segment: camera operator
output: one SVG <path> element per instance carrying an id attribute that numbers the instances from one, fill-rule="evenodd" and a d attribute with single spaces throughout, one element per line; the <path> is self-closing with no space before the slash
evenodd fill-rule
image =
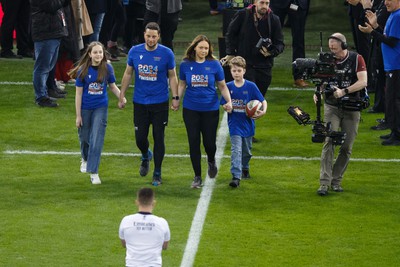
<path id="1" fill-rule="evenodd" d="M 331 88 L 325 88 L 324 121 L 330 123 L 333 131 L 338 131 L 339 128 L 346 133 L 346 138 L 341 146 L 336 160 L 334 163 L 334 150 L 335 146 L 330 137 L 326 138 L 322 149 L 320 175 L 320 186 L 317 193 L 322 196 L 327 195 L 329 186 L 333 191 L 340 192 L 344 191 L 341 185 L 343 176 L 349 162 L 353 144 L 358 130 L 358 126 L 360 119 L 360 111 L 344 105 L 341 102 L 345 96 L 350 98 L 357 98 L 360 90 L 364 89 L 367 85 L 367 76 L 366 65 L 363 57 L 355 52 L 347 50 L 347 45 L 345 36 L 340 33 L 334 33 L 328 38 L 330 51 L 334 54 L 337 71 L 336 86 L 332 85 Z M 317 96 L 314 94 L 314 101 L 317 101 Z"/>
<path id="2" fill-rule="evenodd" d="M 400 0 L 386 0 L 385 3 L 387 11 L 391 13 L 386 23 L 383 33 L 380 33 L 379 27 L 376 16 L 369 12 L 367 13 L 368 23 L 358 26 L 361 31 L 367 33 L 371 33 L 371 36 L 381 42 L 382 53 L 386 75 L 386 89 L 385 102 L 386 106 L 385 115 L 385 119 L 388 126 L 391 130 L 390 134 L 381 136 L 381 139 L 385 139 L 382 143 L 382 145 L 389 146 L 395 146 L 400 145 L 400 91 L 399 87 L 400 79 L 400 32 L 399 28 L 400 18 Z"/>
<path id="3" fill-rule="evenodd" d="M 280 21 L 278 16 L 274 15 L 272 11 L 269 7 L 269 0 L 255 0 L 254 4 L 245 9 L 239 10 L 232 19 L 228 27 L 226 35 L 226 56 L 220 60 L 224 67 L 234 56 L 241 56 L 246 60 L 247 64 L 245 78 L 256 83 L 262 94 L 265 95 L 271 82 L 271 71 L 275 57 L 282 53 L 284 48 L 283 37 Z"/>

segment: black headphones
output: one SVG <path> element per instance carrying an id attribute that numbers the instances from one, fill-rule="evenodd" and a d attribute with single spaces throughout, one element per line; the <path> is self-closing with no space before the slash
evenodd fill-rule
<path id="1" fill-rule="evenodd" d="M 348 48 L 348 44 L 346 42 L 335 36 L 331 36 L 327 39 L 330 40 L 328 39 L 333 39 L 339 41 L 341 44 L 341 48 L 344 50 Z"/>

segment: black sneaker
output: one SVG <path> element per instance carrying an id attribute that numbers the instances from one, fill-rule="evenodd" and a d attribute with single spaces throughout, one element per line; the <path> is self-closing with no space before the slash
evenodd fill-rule
<path id="1" fill-rule="evenodd" d="M 139 171 L 140 176 L 144 177 L 145 176 L 148 174 L 149 170 L 149 163 L 151 160 L 153 156 L 152 152 L 149 149 L 148 153 L 148 157 L 147 159 L 142 157 L 141 162 L 142 160 Z"/>
<path id="2" fill-rule="evenodd" d="M 58 93 L 60 95 L 65 95 L 68 93 L 66 91 L 62 90 L 57 87 L 57 88 L 54 89 L 56 93 Z"/>
<path id="3" fill-rule="evenodd" d="M 374 126 L 371 127 L 372 130 L 384 130 L 389 129 L 389 125 L 388 127 L 387 123 L 383 122 L 379 123 L 378 125 Z"/>
<path id="4" fill-rule="evenodd" d="M 382 135 L 381 134 L 380 139 L 387 140 L 391 138 L 392 134 L 391 132 L 390 134 Z"/>
<path id="5" fill-rule="evenodd" d="M 192 188 L 194 188 L 198 189 L 202 187 L 202 178 L 199 176 L 195 176 L 191 185 Z"/>
<path id="6" fill-rule="evenodd" d="M 153 176 L 152 184 L 153 186 L 157 186 L 162 184 L 162 180 L 161 176 Z"/>
<path id="7" fill-rule="evenodd" d="M 232 188 L 236 188 L 239 187 L 240 183 L 240 179 L 236 178 L 233 178 L 229 184 L 229 186 L 234 187 Z"/>
<path id="8" fill-rule="evenodd" d="M 33 52 L 32 52 L 28 50 L 29 51 L 18 51 L 17 55 L 22 57 L 29 58 L 33 58 L 34 56 Z"/>
<path id="9" fill-rule="evenodd" d="M 247 179 L 251 178 L 250 174 L 248 169 L 243 169 L 242 172 L 242 179 Z"/>
<path id="10" fill-rule="evenodd" d="M 41 99 L 42 100 L 36 102 L 36 104 L 42 107 L 58 107 L 58 103 L 57 103 L 53 101 L 49 98 L 45 98 Z"/>
<path id="11" fill-rule="evenodd" d="M 62 94 L 57 93 L 55 89 L 48 89 L 48 96 L 52 98 L 65 98 L 65 96 L 66 95 Z"/>
<path id="12" fill-rule="evenodd" d="M 22 59 L 23 57 L 19 55 L 14 54 L 13 52 L 9 50 L 10 51 L 3 51 L 0 53 L 0 57 L 11 59 Z"/>
<path id="13" fill-rule="evenodd" d="M 321 185 L 317 191 L 317 194 L 321 196 L 325 196 L 328 195 L 328 185 Z"/>
<path id="14" fill-rule="evenodd" d="M 210 178 L 215 178 L 218 172 L 217 165 L 216 167 L 216 162 L 214 161 L 212 162 L 208 162 L 208 174 Z"/>
<path id="15" fill-rule="evenodd" d="M 400 139 L 396 138 L 394 135 L 392 136 L 388 139 L 383 141 L 382 142 L 381 144 L 385 146 L 399 146 L 400 144 Z"/>

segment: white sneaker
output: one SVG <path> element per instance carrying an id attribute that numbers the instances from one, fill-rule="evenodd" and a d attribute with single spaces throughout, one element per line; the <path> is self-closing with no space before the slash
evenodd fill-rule
<path id="1" fill-rule="evenodd" d="M 82 158 L 81 162 L 80 171 L 82 173 L 86 173 L 87 167 L 87 161 L 84 161 Z"/>
<path id="2" fill-rule="evenodd" d="M 101 184 L 101 181 L 99 176 L 96 172 L 96 174 L 90 174 L 91 182 L 93 184 Z"/>

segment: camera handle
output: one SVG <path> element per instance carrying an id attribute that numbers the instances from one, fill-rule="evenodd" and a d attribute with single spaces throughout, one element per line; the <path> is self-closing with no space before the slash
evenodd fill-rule
<path id="1" fill-rule="evenodd" d="M 317 84 L 316 85 L 316 89 L 315 93 L 317 98 L 316 104 L 317 112 L 316 120 L 316 124 L 322 124 L 321 115 L 321 84 L 319 83 Z"/>

